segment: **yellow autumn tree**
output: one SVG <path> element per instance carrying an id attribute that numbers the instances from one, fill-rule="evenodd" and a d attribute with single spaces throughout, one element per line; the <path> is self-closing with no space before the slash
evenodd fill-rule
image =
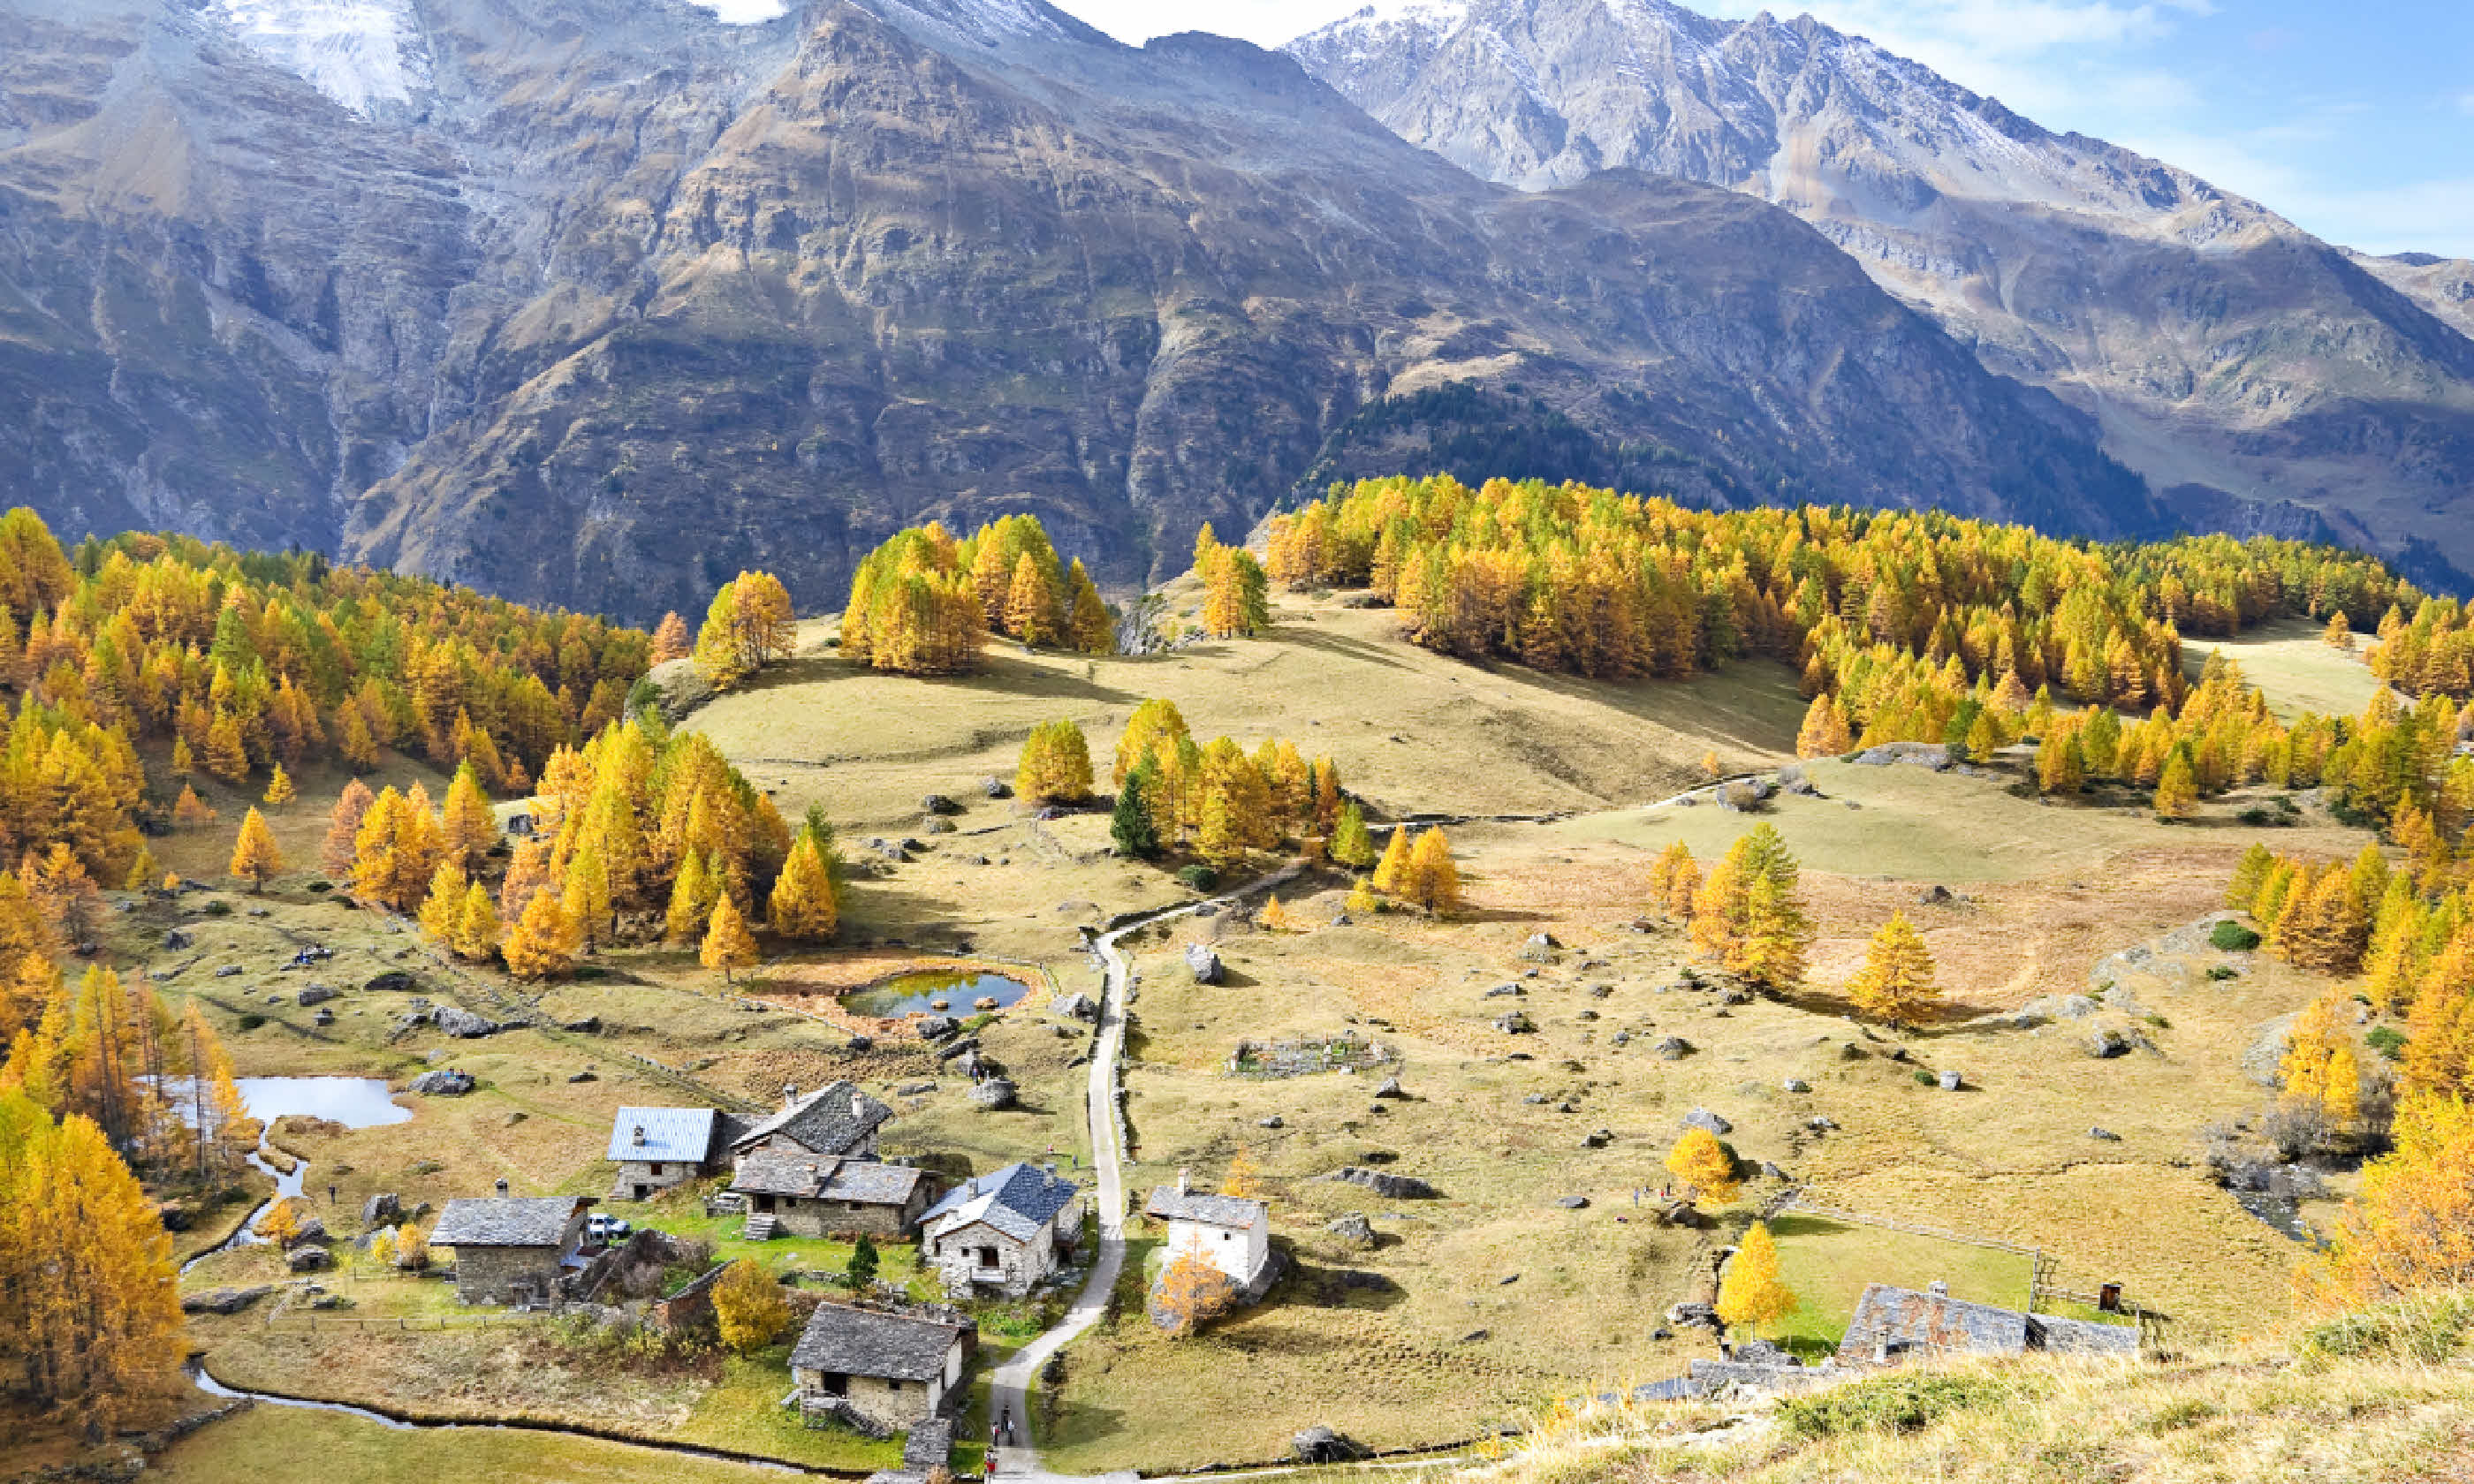
<path id="1" fill-rule="evenodd" d="M 753 1259 L 741 1258 L 732 1263 L 713 1287 L 716 1319 L 722 1343 L 741 1354 L 751 1354 L 772 1345 L 788 1328 L 791 1315 L 788 1298 L 778 1281 Z"/>
<path id="2" fill-rule="evenodd" d="M 715 871 L 711 851 L 692 850 L 686 851 L 674 882 L 665 918 L 666 938 L 668 942 L 681 945 L 700 941 L 726 884 Z"/>
<path id="3" fill-rule="evenodd" d="M 191 786 L 184 784 L 174 807 L 173 817 L 176 826 L 192 828 L 201 827 L 213 822 L 217 816 L 216 811 L 206 805 Z"/>
<path id="4" fill-rule="evenodd" d="M 1398 896 L 1436 916 L 1446 917 L 1458 912 L 1463 904 L 1460 875 L 1443 829 L 1434 826 L 1420 834 L 1413 845 Z"/>
<path id="5" fill-rule="evenodd" d="M 1266 1196 L 1258 1166 L 1250 1152 L 1241 1149 L 1231 1160 L 1224 1174 L 1221 1194 L 1230 1197 L 1260 1200 Z"/>
<path id="6" fill-rule="evenodd" d="M 496 819 L 473 763 L 460 764 L 449 788 L 443 808 L 442 832 L 446 850 L 467 872 L 477 869 L 487 851 L 497 844 L 499 833 Z"/>
<path id="7" fill-rule="evenodd" d="M 557 892 L 542 888 L 533 895 L 508 937 L 504 948 L 508 971 L 519 979 L 537 980 L 563 972 L 571 967 L 581 945 L 581 933 Z"/>
<path id="8" fill-rule="evenodd" d="M 1732 1328 L 1749 1328 L 1758 1332 L 1770 1328 L 1799 1308 L 1799 1300 L 1783 1281 L 1776 1245 L 1766 1223 L 1754 1222 L 1728 1262 L 1715 1305 L 1721 1322 Z"/>
<path id="9" fill-rule="evenodd" d="M 2195 808 L 2198 799 L 2197 783 L 2189 750 L 2184 747 L 2176 747 L 2166 759 L 2157 783 L 2153 799 L 2154 811 L 2161 820 L 2177 820 L 2187 818 Z"/>
<path id="10" fill-rule="evenodd" d="M 1274 893 L 1267 901 L 1258 916 L 1259 924 L 1268 931 L 1285 933 L 1298 931 L 1301 925 L 1297 917 Z"/>
<path id="11" fill-rule="evenodd" d="M 440 862 L 434 871 L 428 892 L 417 915 L 418 923 L 429 940 L 451 949 L 457 938 L 464 915 L 469 884 L 462 868 L 453 860 Z"/>
<path id="12" fill-rule="evenodd" d="M 1166 1266 L 1151 1297 L 1150 1307 L 1154 1319 L 1173 1338 L 1187 1338 L 1212 1320 L 1228 1311 L 1236 1297 L 1236 1285 L 1229 1276 L 1193 1251 L 1180 1251 Z"/>
<path id="13" fill-rule="evenodd" d="M 1871 939 L 1865 964 L 1848 987 L 1849 999 L 1864 1016 L 1896 1026 L 1914 1025 L 1934 1013 L 1942 999 L 1934 979 L 1935 967 L 1922 936 L 1902 911 L 1897 913 Z"/>
<path id="14" fill-rule="evenodd" d="M 250 881 L 254 893 L 262 891 L 266 883 L 284 871 L 283 858 L 270 828 L 258 809 L 253 806 L 244 818 L 229 866 L 230 874 Z"/>
<path id="15" fill-rule="evenodd" d="M 1403 891 L 1403 877 L 1410 873 L 1411 831 L 1403 826 L 1394 826 L 1372 875 L 1373 889 L 1388 895 L 1400 895 Z"/>
<path id="16" fill-rule="evenodd" d="M 1358 876 L 1354 881 L 1350 892 L 1345 901 L 1345 911 L 1355 916 L 1364 916 L 1378 913 L 1381 909 L 1381 901 L 1366 876 Z"/>
<path id="17" fill-rule="evenodd" d="M 354 842 L 361 823 L 375 799 L 371 789 L 354 778 L 343 789 L 330 812 L 328 829 L 322 845 L 321 865 L 329 875 L 347 875 L 352 872 L 355 854 Z"/>
<path id="18" fill-rule="evenodd" d="M 2364 1165 L 2362 1188 L 2341 1214 L 2328 1249 L 2305 1264 L 2300 1281 L 2304 1295 L 2326 1308 L 2355 1306 L 2425 1290 L 2474 1287 L 2474 1105 L 2455 1095 L 2414 1091 L 2401 1101 L 2393 1123 L 2391 1152 Z"/>
<path id="19" fill-rule="evenodd" d="M 504 936 L 503 926 L 493 898 L 485 885 L 477 880 L 468 885 L 462 909 L 457 918 L 449 945 L 451 951 L 463 958 L 478 961 L 487 958 L 497 949 Z"/>
<path id="20" fill-rule="evenodd" d="M 730 897 L 724 895 L 716 901 L 699 954 L 699 962 L 707 969 L 722 972 L 726 983 L 730 982 L 735 970 L 755 964 L 758 958 L 758 946 L 743 917 Z"/>
<path id="21" fill-rule="evenodd" d="M 770 894 L 767 916 L 772 930 L 783 937 L 807 942 L 828 942 L 838 932 L 839 905 L 835 885 L 821 848 L 813 833 L 801 832 Z"/>
<path id="22" fill-rule="evenodd" d="M 656 666 L 688 657 L 691 652 L 691 640 L 685 622 L 680 614 L 673 610 L 666 613 L 654 632 L 648 663 Z"/>
<path id="23" fill-rule="evenodd" d="M 1352 799 L 1340 807 L 1327 853 L 1333 861 L 1353 871 L 1363 871 L 1377 862 L 1378 854 L 1373 846 L 1361 808 Z"/>
<path id="24" fill-rule="evenodd" d="M 1694 1191 L 1697 1198 L 1722 1205 L 1734 1201 L 1739 1189 L 1734 1161 L 1714 1134 L 1698 1127 L 1686 1130 L 1671 1149 L 1664 1162 L 1666 1169 Z"/>
<path id="25" fill-rule="evenodd" d="M 1035 727 L 1026 740 L 1018 764 L 1015 785 L 1017 795 L 1029 803 L 1085 802 L 1093 796 L 1093 774 L 1087 742 L 1079 727 L 1070 720 L 1059 720 Z"/>
<path id="26" fill-rule="evenodd" d="M 1798 757 L 1812 758 L 1834 756 L 1849 751 L 1856 745 L 1846 714 L 1834 697 L 1826 693 L 1813 699 L 1800 729 L 1796 746 Z"/>
<path id="27" fill-rule="evenodd" d="M 273 768 L 269 783 L 262 797 L 262 802 L 270 806 L 279 806 L 291 801 L 297 795 L 293 781 L 281 763 L 278 762 Z"/>

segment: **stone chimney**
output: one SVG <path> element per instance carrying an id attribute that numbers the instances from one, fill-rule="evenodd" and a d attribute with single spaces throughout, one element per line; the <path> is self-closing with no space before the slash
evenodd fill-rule
<path id="1" fill-rule="evenodd" d="M 787 1110 L 796 1105 L 798 1090 L 796 1082 L 787 1082 L 783 1089 L 783 1107 Z"/>
<path id="2" fill-rule="evenodd" d="M 1189 1169 L 1180 1166 L 1177 1176 L 1176 1193 L 1180 1197 L 1186 1197 L 1190 1192 L 1190 1178 Z"/>
<path id="3" fill-rule="evenodd" d="M 496 1181 L 495 1185 L 496 1194 L 502 1199 L 510 1195 L 510 1187 L 508 1180 L 502 1177 Z"/>
<path id="4" fill-rule="evenodd" d="M 1948 1297 L 1950 1292 L 1949 1285 L 1946 1281 L 1936 1280 L 1928 1284 L 1928 1292 L 1937 1297 Z"/>
<path id="5" fill-rule="evenodd" d="M 865 1111 L 865 1100 L 863 1094 L 854 1086 L 850 1100 L 851 1113 L 854 1118 L 863 1117 Z"/>
<path id="6" fill-rule="evenodd" d="M 632 1136 L 632 1141 L 635 1146 L 640 1147 L 643 1146 L 646 1142 L 645 1133 L 643 1125 L 639 1124 L 633 1127 Z"/>

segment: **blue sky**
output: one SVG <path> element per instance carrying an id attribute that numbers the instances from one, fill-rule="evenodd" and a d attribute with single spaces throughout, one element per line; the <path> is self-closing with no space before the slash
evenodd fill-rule
<path id="1" fill-rule="evenodd" d="M 1784 15 L 1807 10 L 1839 29 L 1864 35 L 2056 130 L 2077 130 L 2152 155 L 2261 202 L 2326 239 L 2373 252 L 2424 251 L 2474 259 L 2474 0 L 1813 0 L 1765 7 Z M 1272 46 L 1355 9 L 1345 0 L 1058 0 L 1062 8 L 1130 42 L 1166 30 L 1208 29 Z M 1695 0 L 1709 13 L 1747 16 L 1764 8 L 1758 0 Z"/>

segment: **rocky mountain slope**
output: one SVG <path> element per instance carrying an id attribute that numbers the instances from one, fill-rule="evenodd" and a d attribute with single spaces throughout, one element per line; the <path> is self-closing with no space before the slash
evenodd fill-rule
<path id="1" fill-rule="evenodd" d="M 1201 519 L 1240 529 L 1307 472 L 1404 458 L 1485 457 L 1509 407 L 1550 471 L 1633 468 L 1689 497 L 1928 503 L 2101 535 L 2156 529 L 2164 517 L 2143 485 L 2098 451 L 2094 419 L 1986 370 L 1788 212 L 1695 182 L 1609 170 L 1538 195 L 1489 183 L 1403 142 L 1277 54 L 1194 35 L 1127 49 L 1034 0 L 813 0 L 767 23 L 731 27 L 681 0 L 0 0 L 0 499 L 32 502 L 63 532 L 171 525 L 269 546 L 295 540 L 505 592 L 644 617 L 695 605 L 743 563 L 780 570 L 805 606 L 837 601 L 853 556 L 900 524 L 1027 509 L 1119 583 L 1177 567 Z M 1387 407 L 1411 406 L 1424 442 L 1404 448 Z"/>
<path id="2" fill-rule="evenodd" d="M 2101 421 L 2109 449 L 2200 522 L 2293 528 L 2323 516 L 2340 534 L 2390 551 L 2426 534 L 2462 566 L 2474 563 L 2474 356 L 2465 264 L 2356 257 L 2183 172 L 2087 136 L 2054 133 L 1911 62 L 1808 18 L 1718 21 L 1660 0 L 1474 0 L 1364 11 L 1290 44 L 1311 70 L 1406 137 L 1489 179 L 1528 188 L 1556 188 L 1605 171 L 1649 171 L 1733 188 L 1791 209 L 1848 251 L 1883 288 L 1931 313 L 1992 370 L 2047 386 Z"/>

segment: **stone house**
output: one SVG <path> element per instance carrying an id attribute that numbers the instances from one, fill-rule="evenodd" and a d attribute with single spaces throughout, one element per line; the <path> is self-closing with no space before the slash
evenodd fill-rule
<path id="1" fill-rule="evenodd" d="M 612 1192 L 613 1200 L 642 1201 L 698 1176 L 719 1172 L 735 1122 L 711 1108 L 653 1108 L 620 1107 L 615 1114 L 606 1158 L 618 1166 Z"/>
<path id="2" fill-rule="evenodd" d="M 836 1081 L 801 1097 L 794 1085 L 785 1087 L 783 1109 L 727 1139 L 734 1165 L 760 1149 L 824 1159 L 873 1161 L 878 1158 L 878 1132 L 894 1114 L 888 1106 L 865 1095 L 853 1082 Z"/>
<path id="3" fill-rule="evenodd" d="M 1272 1265 L 1268 1208 L 1261 1201 L 1190 1191 L 1182 1171 L 1176 1186 L 1154 1188 L 1146 1206 L 1145 1214 L 1167 1225 L 1164 1254 L 1170 1262 L 1190 1254 L 1228 1277 L 1240 1290 L 1251 1290 Z"/>
<path id="4" fill-rule="evenodd" d="M 924 1172 L 910 1166 L 765 1148 L 752 1151 L 739 1161 L 729 1190 L 741 1198 L 751 1221 L 751 1236 L 764 1228 L 757 1218 L 771 1217 L 771 1227 L 813 1237 L 864 1233 L 881 1238 L 907 1238 L 924 1213 L 931 1188 Z"/>
<path id="5" fill-rule="evenodd" d="M 2132 1357 L 2139 1353 L 2142 1331 L 2134 1326 L 2118 1326 L 2012 1310 L 1951 1298 L 1945 1284 L 1937 1282 L 1923 1292 L 1877 1282 L 1866 1285 L 1836 1351 L 1840 1364 L 1880 1365 L 1940 1354 L 2018 1355 L 2031 1351 Z"/>
<path id="6" fill-rule="evenodd" d="M 587 1209 L 597 1203 L 590 1197 L 511 1198 L 502 1180 L 495 1199 L 462 1198 L 449 1201 L 428 1238 L 430 1245 L 453 1249 L 459 1300 L 468 1304 L 546 1303 L 557 1293 L 563 1273 L 583 1264 L 578 1255 Z"/>
<path id="7" fill-rule="evenodd" d="M 861 1430 L 882 1436 L 911 1428 L 944 1415 L 948 1400 L 962 1394 L 962 1378 L 976 1331 L 962 1319 L 899 1313 L 827 1302 L 816 1306 L 791 1352 L 790 1367 L 802 1414 L 813 1421 L 839 1416 Z"/>
<path id="8" fill-rule="evenodd" d="M 1081 1233 L 1080 1188 L 1049 1166 L 1015 1163 L 971 1180 L 956 1187 L 928 1209 L 922 1220 L 921 1261 L 936 1268 L 950 1296 L 984 1295 L 1022 1296 L 1052 1274 Z"/>

